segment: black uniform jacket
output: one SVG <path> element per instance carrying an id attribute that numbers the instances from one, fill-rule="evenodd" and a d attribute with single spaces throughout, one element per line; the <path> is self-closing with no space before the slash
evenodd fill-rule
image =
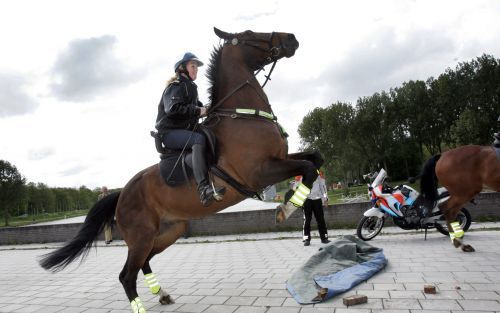
<path id="1" fill-rule="evenodd" d="M 200 108 L 202 104 L 198 99 L 197 85 L 192 81 L 180 74 L 180 78 L 169 84 L 164 91 L 158 107 L 158 113 L 155 126 L 161 134 L 171 129 L 192 129 L 195 124 L 197 123 L 200 116 Z"/>

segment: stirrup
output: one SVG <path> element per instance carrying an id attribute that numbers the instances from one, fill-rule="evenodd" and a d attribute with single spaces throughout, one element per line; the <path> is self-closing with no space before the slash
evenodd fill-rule
<path id="1" fill-rule="evenodd" d="M 211 181 L 211 185 L 213 192 L 213 197 L 217 202 L 222 201 L 223 197 L 223 195 L 225 192 L 225 187 L 219 187 L 219 192 L 215 187 L 213 181 Z"/>
<path id="2" fill-rule="evenodd" d="M 213 201 L 221 201 L 223 197 L 222 197 L 225 192 L 225 187 L 214 188 L 213 183 L 212 186 L 208 185 L 206 185 L 200 193 L 200 200 L 203 206 L 207 207 L 212 204 Z"/>

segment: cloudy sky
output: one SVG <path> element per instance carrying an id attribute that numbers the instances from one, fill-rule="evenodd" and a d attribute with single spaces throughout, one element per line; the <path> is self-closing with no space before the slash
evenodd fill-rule
<path id="1" fill-rule="evenodd" d="M 249 29 L 261 32 L 281 31 L 294 33 L 301 44 L 295 56 L 279 62 L 266 89 L 275 113 L 289 134 L 290 152 L 297 151 L 301 144 L 296 130 L 303 116 L 316 107 L 325 107 L 336 101 L 355 102 L 358 97 L 395 87 L 410 79 L 425 79 L 485 53 L 500 57 L 500 1 L 405 1 L 289 1 L 215 1 L 45 1 L 7 0 L 0 5 L 0 158 L 15 164 L 28 181 L 45 183 L 53 187 L 102 186 L 121 187 L 138 171 L 159 161 L 149 131 L 154 128 L 157 106 L 166 80 L 172 73 L 173 64 L 188 50 L 207 61 L 212 50 L 220 42 L 213 32 L 214 26 L 229 32 L 239 32 Z M 202 102 L 207 103 L 207 81 L 202 66 L 197 81 Z"/>

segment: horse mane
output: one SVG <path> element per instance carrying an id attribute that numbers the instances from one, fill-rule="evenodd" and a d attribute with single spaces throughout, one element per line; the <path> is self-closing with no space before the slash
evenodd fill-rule
<path id="1" fill-rule="evenodd" d="M 210 86 L 208 89 L 209 97 L 209 101 L 211 105 L 217 102 L 217 93 L 218 89 L 216 83 L 218 72 L 218 68 L 220 64 L 222 52 L 222 45 L 217 46 L 219 47 L 215 47 L 211 54 L 206 76 L 209 82 Z"/>

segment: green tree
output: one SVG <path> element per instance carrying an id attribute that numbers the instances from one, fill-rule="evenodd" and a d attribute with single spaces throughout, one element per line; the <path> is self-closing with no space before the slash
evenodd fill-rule
<path id="1" fill-rule="evenodd" d="M 78 190 L 78 200 L 80 204 L 81 208 L 86 210 L 91 208 L 91 207 L 96 201 L 97 200 L 94 195 L 92 191 L 85 186 L 81 186 Z"/>
<path id="2" fill-rule="evenodd" d="M 9 161 L 0 160 L 0 211 L 3 213 L 5 226 L 9 226 L 9 220 L 10 216 L 15 209 L 20 205 L 23 198 L 23 191 L 25 182 L 25 178 L 20 174 L 16 167 L 8 162 Z"/>
<path id="3" fill-rule="evenodd" d="M 40 202 L 39 203 L 40 207 L 38 208 L 44 213 L 50 213 L 55 212 L 56 199 L 53 190 L 43 183 L 38 183 L 37 186 L 39 197 Z"/>
<path id="4" fill-rule="evenodd" d="M 346 182 L 352 172 L 358 168 L 355 159 L 358 154 L 355 153 L 350 142 L 350 127 L 355 112 L 350 104 L 338 102 L 326 108 L 316 108 L 307 115 L 299 126 L 299 133 L 302 139 L 303 149 L 314 149 L 320 151 L 325 158 L 325 162 L 324 167 L 329 179 L 340 179 Z"/>
<path id="5" fill-rule="evenodd" d="M 383 92 L 381 93 L 376 93 L 372 96 L 368 97 L 359 98 L 356 105 L 356 114 L 352 126 L 353 127 L 352 136 L 353 140 L 360 151 L 362 151 L 364 157 L 368 162 L 368 170 L 374 170 L 383 167 L 389 172 L 387 162 L 390 158 L 389 149 L 392 143 L 392 134 L 391 121 L 387 117 L 387 108 L 391 101 L 389 94 Z"/>
<path id="6" fill-rule="evenodd" d="M 484 55 L 474 60 L 464 63 L 460 63 L 455 70 L 456 74 L 457 80 L 462 81 L 461 85 L 468 86 L 463 93 L 463 98 L 465 101 L 452 124 L 450 135 L 448 142 L 452 145 L 476 144 L 485 145 L 491 144 L 492 139 L 492 135 L 496 130 L 496 121 L 500 112 L 500 60 L 496 59 L 490 55 Z"/>

